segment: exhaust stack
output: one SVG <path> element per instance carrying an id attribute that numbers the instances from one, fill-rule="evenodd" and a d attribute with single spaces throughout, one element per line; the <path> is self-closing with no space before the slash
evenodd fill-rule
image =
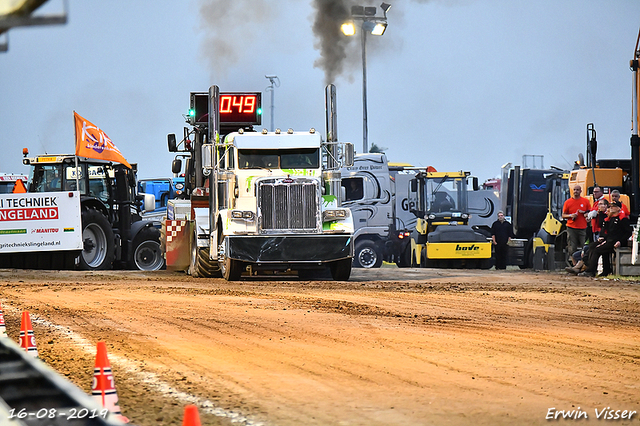
<path id="1" fill-rule="evenodd" d="M 336 90 L 335 85 L 330 84 L 325 87 L 326 136 L 326 146 L 328 151 L 327 162 L 327 170 L 323 173 L 325 179 L 329 184 L 329 193 L 337 198 L 337 205 L 340 206 L 342 198 L 341 181 L 341 173 L 339 167 L 338 157 L 339 153 L 337 133 L 337 118 L 336 95 Z"/>

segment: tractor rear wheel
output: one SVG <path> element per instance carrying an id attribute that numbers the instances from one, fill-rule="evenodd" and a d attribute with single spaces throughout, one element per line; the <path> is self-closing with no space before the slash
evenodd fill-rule
<path id="1" fill-rule="evenodd" d="M 115 256 L 115 243 L 114 234 L 111 225 L 105 216 L 100 212 L 94 209 L 84 209 L 82 212 L 82 230 L 83 250 L 80 257 L 80 269 L 85 270 L 102 270 L 111 269 Z"/>

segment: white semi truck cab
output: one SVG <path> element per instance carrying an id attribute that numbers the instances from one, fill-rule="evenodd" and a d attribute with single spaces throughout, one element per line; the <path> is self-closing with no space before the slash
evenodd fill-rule
<path id="1" fill-rule="evenodd" d="M 219 93 L 216 85 L 209 90 L 209 119 L 206 131 L 201 127 L 195 134 L 195 141 L 188 143 L 194 156 L 201 149 L 202 187 L 194 187 L 190 197 L 192 214 L 187 225 L 193 228 L 189 273 L 198 276 L 221 276 L 228 280 L 237 280 L 244 272 L 255 273 L 263 271 L 297 271 L 301 277 L 309 277 L 329 269 L 334 280 L 347 280 L 350 276 L 353 254 L 353 219 L 349 209 L 341 207 L 340 167 L 353 162 L 353 145 L 330 140 L 335 131 L 329 131 L 327 141 L 313 129 L 306 132 L 297 132 L 292 130 L 269 132 L 265 129 L 260 132 L 248 131 L 243 128 L 221 135 L 220 117 L 225 113 L 219 110 L 225 95 Z M 200 168 L 187 165 L 196 175 Z M 188 175 L 186 181 L 197 182 L 199 178 L 191 179 Z M 237 102 L 239 110 L 243 103 Z"/>

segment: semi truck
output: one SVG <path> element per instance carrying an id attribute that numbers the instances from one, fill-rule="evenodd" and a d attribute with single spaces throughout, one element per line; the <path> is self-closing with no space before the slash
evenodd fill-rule
<path id="1" fill-rule="evenodd" d="M 354 267 L 371 268 L 380 267 L 385 262 L 395 263 L 399 266 L 409 266 L 405 248 L 410 244 L 410 234 L 415 228 L 416 217 L 409 212 L 407 201 L 408 195 L 408 182 L 415 172 L 406 172 L 403 166 L 394 166 L 389 164 L 384 153 L 369 153 L 355 155 L 353 165 L 341 168 L 341 185 L 343 189 L 343 206 L 350 208 L 353 218 L 355 231 L 354 236 Z"/>
<path id="2" fill-rule="evenodd" d="M 130 169 L 121 164 L 69 155 L 44 155 L 29 157 L 26 149 L 23 164 L 31 167 L 26 193 L 0 195 L 0 226 L 2 239 L 0 246 L 0 266 L 5 267 L 41 269 L 65 269 L 102 270 L 114 268 L 156 270 L 163 267 L 164 261 L 160 247 L 160 222 L 141 221 L 141 204 L 152 210 L 155 202 L 153 195 L 136 195 L 135 167 Z"/>
<path id="3" fill-rule="evenodd" d="M 172 254 L 176 247 L 188 247 L 190 255 L 187 272 L 194 276 L 205 277 L 221 276 L 227 280 L 239 280 L 242 274 L 294 271 L 304 278 L 324 273 L 328 268 L 334 280 L 347 280 L 350 276 L 353 254 L 353 220 L 350 210 L 341 205 L 340 167 L 353 164 L 353 144 L 338 142 L 335 106 L 335 86 L 326 87 L 327 141 L 313 128 L 308 131 L 253 131 L 253 126 L 260 124 L 260 93 L 221 92 L 217 86 L 211 86 L 208 92 L 191 92 L 190 99 L 189 128 L 185 129 L 185 138 L 177 144 L 175 135 L 168 135 L 169 152 L 178 152 L 187 159 L 185 178 L 190 213 L 182 220 L 167 218 L 163 228 L 168 269 L 183 268 Z M 181 158 L 176 158 L 171 168 L 174 173 L 181 169 Z"/>

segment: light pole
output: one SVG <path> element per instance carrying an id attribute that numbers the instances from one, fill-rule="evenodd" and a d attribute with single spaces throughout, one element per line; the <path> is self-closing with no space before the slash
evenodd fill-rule
<path id="1" fill-rule="evenodd" d="M 387 18 L 386 14 L 392 5 L 383 2 L 380 7 L 384 13 L 382 17 L 376 16 L 377 12 L 377 7 L 366 6 L 352 6 L 351 11 L 351 20 L 342 24 L 341 29 L 344 34 L 348 36 L 353 36 L 356 32 L 354 21 L 362 21 L 361 28 L 361 47 L 362 51 L 363 83 L 362 95 L 363 99 L 363 153 L 368 153 L 369 149 L 368 142 L 367 105 L 367 83 L 366 60 L 366 41 L 367 33 L 379 36 L 383 35 L 387 26 Z"/>
<path id="2" fill-rule="evenodd" d="M 275 88 L 280 87 L 280 82 L 279 78 L 275 75 L 266 75 L 265 77 L 270 81 L 271 85 L 266 88 L 266 91 L 271 91 L 270 119 L 271 121 L 270 131 L 274 132 L 274 108 L 275 110 L 274 102 L 274 98 Z"/>

